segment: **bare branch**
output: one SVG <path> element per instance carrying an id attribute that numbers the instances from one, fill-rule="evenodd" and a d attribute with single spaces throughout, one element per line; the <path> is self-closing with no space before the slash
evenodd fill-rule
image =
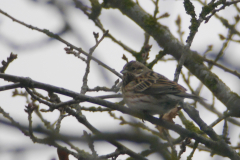
<path id="1" fill-rule="evenodd" d="M 0 91 L 5 91 L 6 90 L 13 89 L 21 87 L 21 84 L 19 83 L 14 83 L 16 84 L 12 84 L 3 86 L 0 87 Z"/>
<path id="2" fill-rule="evenodd" d="M 238 73 L 235 69 L 235 71 L 228 69 L 230 68 L 224 67 L 224 66 L 220 64 L 215 61 L 204 58 L 202 59 L 210 64 L 218 67 L 229 73 L 230 73 L 238 77 L 239 79 L 240 77 L 240 73 Z"/>
<path id="3" fill-rule="evenodd" d="M 108 66 L 96 58 L 90 55 L 86 52 L 82 50 L 82 49 L 75 46 L 63 39 L 59 36 L 53 33 L 46 29 L 40 29 L 31 25 L 29 25 L 16 19 L 9 15 L 5 12 L 0 9 L 0 13 L 1 13 L 11 19 L 15 22 L 16 22 L 33 30 L 35 30 L 43 33 L 49 36 L 50 37 L 55 39 L 59 41 L 76 50 L 77 50 L 77 51 L 82 53 L 88 57 L 89 57 L 100 65 L 107 69 L 113 73 L 120 78 L 123 76 L 117 72 L 113 69 Z"/>
<path id="4" fill-rule="evenodd" d="M 85 94 L 87 91 L 88 87 L 87 83 L 88 79 L 88 75 L 90 71 L 90 64 L 91 58 L 93 53 L 96 48 L 101 42 L 108 33 L 108 29 L 103 35 L 99 41 L 97 39 L 98 36 L 95 36 L 96 42 L 96 43 L 93 47 L 89 49 L 89 55 L 86 62 L 87 64 L 84 76 L 83 77 L 83 85 L 82 85 L 80 93 L 83 94 Z"/>

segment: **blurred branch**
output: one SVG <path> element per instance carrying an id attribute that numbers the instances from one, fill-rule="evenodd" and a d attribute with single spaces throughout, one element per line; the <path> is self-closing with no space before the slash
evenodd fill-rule
<path id="1" fill-rule="evenodd" d="M 229 116 L 229 114 L 225 113 L 217 119 L 208 126 L 213 127 L 221 121 L 228 118 Z"/>
<path id="2" fill-rule="evenodd" d="M 114 42 L 120 46 L 125 50 L 130 53 L 134 56 L 138 55 L 137 54 L 137 51 L 135 51 L 125 44 L 118 40 L 113 36 L 109 33 L 105 36 L 108 37 Z M 81 1 L 75 0 L 73 0 L 77 8 L 78 8 L 82 11 L 83 11 L 86 16 L 88 16 L 89 19 L 90 17 L 89 13 L 88 13 L 86 8 Z M 98 18 L 94 19 L 92 19 L 96 26 L 100 27 L 98 28 L 102 30 L 102 32 L 104 32 L 107 30 L 103 28 L 103 26 Z"/>
<path id="3" fill-rule="evenodd" d="M 229 73 L 230 73 L 238 77 L 239 79 L 240 77 L 240 73 L 239 73 L 235 70 L 236 71 L 231 70 L 228 68 L 212 60 L 211 60 L 204 58 L 202 59 L 210 64 L 218 67 Z"/>
<path id="4" fill-rule="evenodd" d="M 21 84 L 20 83 L 16 83 L 14 84 L 7 85 L 3 86 L 0 86 L 0 91 L 5 91 L 6 90 L 13 89 L 21 87 Z"/>
<path id="5" fill-rule="evenodd" d="M 46 29 L 40 29 L 31 25 L 29 25 L 16 19 L 9 15 L 5 12 L 0 9 L 0 13 L 6 16 L 11 19 L 15 22 L 16 22 L 33 30 L 35 30 L 43 33 L 50 37 L 55 39 L 65 44 L 71 48 L 75 49 L 76 50 L 81 53 L 82 53 L 86 56 L 89 57 L 97 63 L 110 71 L 117 76 L 121 78 L 123 76 L 117 72 L 113 69 L 108 66 L 107 65 L 96 58 L 90 55 L 86 52 L 80 48 L 77 47 L 66 41 L 59 36 L 53 33 Z"/>
<path id="6" fill-rule="evenodd" d="M 156 124 L 172 130 L 185 137 L 189 137 L 194 139 L 204 144 L 208 147 L 217 152 L 219 155 L 226 156 L 234 160 L 240 158 L 235 151 L 234 151 L 228 146 L 220 140 L 221 141 L 214 141 L 206 138 L 194 132 L 185 129 L 178 125 L 173 124 L 169 122 L 161 120 L 152 116 L 144 114 L 144 113 L 130 109 L 114 103 L 110 102 L 97 98 L 91 97 L 81 94 L 62 88 L 57 87 L 50 85 L 31 80 L 30 78 L 26 78 L 15 76 L 0 73 L 0 78 L 10 81 L 16 82 L 20 82 L 24 87 L 37 88 L 52 92 L 54 92 L 77 99 L 90 102 L 96 104 L 120 111 L 120 112 L 135 116 L 141 119 L 147 120 L 153 124 Z M 89 123 L 83 115 L 80 115 L 76 112 L 70 109 L 71 108 L 66 108 L 66 112 L 75 117 L 79 122 L 83 124 L 94 133 L 101 133 Z M 212 130 L 209 130 L 207 126 L 206 128 L 204 123 L 199 123 L 200 126 L 203 126 L 203 130 L 207 133 L 214 139 L 218 139 L 217 136 L 213 134 Z M 138 157 L 138 159 L 145 159 L 132 151 L 127 149 L 126 153 L 133 157 Z M 125 147 L 119 143 L 114 141 L 109 142 L 119 148 Z M 218 152 L 224 150 L 226 152 Z"/>
<path id="7" fill-rule="evenodd" d="M 224 114 L 223 114 L 219 111 L 212 105 L 210 105 L 203 101 L 204 102 L 200 102 L 200 104 L 206 108 L 208 110 L 218 115 L 219 119 L 221 117 L 224 117 Z M 229 113 L 228 115 L 229 118 L 226 119 L 233 124 L 238 125 L 236 126 L 240 126 L 240 122 L 237 120 L 233 118 L 231 118 L 229 117 L 230 115 Z"/>
<path id="8" fill-rule="evenodd" d="M 222 11 L 220 10 L 226 9 L 224 8 L 233 4 L 236 4 L 240 2 L 240 0 L 238 0 L 230 2 L 226 2 L 226 0 L 224 0 L 221 4 L 223 5 L 218 9 L 215 8 L 215 10 L 214 8 L 211 14 L 212 15 L 207 16 L 205 19 L 205 23 L 207 23 L 212 16 L 217 12 Z"/>
<path id="9" fill-rule="evenodd" d="M 11 121 L 9 122 L 10 121 L 5 121 L 1 119 L 0 118 L 0 123 L 8 126 L 15 127 L 22 131 L 26 136 L 30 136 L 29 129 L 32 133 L 33 131 L 35 132 L 49 134 L 49 131 L 45 130 L 38 126 L 39 127 L 30 129 L 29 127 L 23 126 L 21 125 L 12 118 L 11 118 L 9 114 L 7 113 L 0 107 L 0 112 L 3 116 L 9 120 Z M 71 151 L 61 146 L 47 138 L 41 140 L 39 139 L 35 139 L 35 142 L 43 144 L 48 144 L 46 145 L 54 146 L 58 148 L 62 148 L 64 150 L 68 153 L 76 157 L 76 158 L 79 157 L 77 153 Z"/>
<path id="10" fill-rule="evenodd" d="M 140 129 L 140 128 L 147 131 L 152 133 L 152 134 L 157 136 L 163 139 L 167 139 L 161 135 L 160 134 L 160 133 L 152 129 L 151 129 L 143 123 L 141 122 L 135 122 L 135 123 L 128 121 L 122 117 L 123 116 L 117 117 L 113 112 L 109 112 L 109 115 L 114 118 L 114 119 L 119 120 L 121 125 L 127 125 Z"/>
<path id="11" fill-rule="evenodd" d="M 175 146 L 173 144 L 172 139 L 170 135 L 167 131 L 163 130 L 163 133 L 166 138 L 166 139 L 168 143 L 171 148 L 172 153 L 171 154 L 171 158 L 173 159 L 177 159 L 177 152 Z"/>
<path id="12" fill-rule="evenodd" d="M 83 135 L 86 139 L 88 141 L 88 145 L 92 152 L 93 157 L 96 158 L 98 154 L 97 153 L 94 146 L 94 141 L 91 134 L 89 132 L 89 134 L 85 131 L 84 130 L 84 135 Z"/>
<path id="13" fill-rule="evenodd" d="M 181 19 L 180 15 L 178 15 L 176 20 L 175 21 L 176 24 L 178 28 L 177 32 L 179 36 L 180 40 L 180 43 L 181 41 L 184 45 L 183 38 L 184 31 L 182 31 L 181 20 Z"/>
<path id="14" fill-rule="evenodd" d="M 198 145 L 198 141 L 195 141 L 194 146 L 193 144 L 193 149 L 189 156 L 188 155 L 187 160 L 191 160 L 196 149 L 197 149 Z"/>

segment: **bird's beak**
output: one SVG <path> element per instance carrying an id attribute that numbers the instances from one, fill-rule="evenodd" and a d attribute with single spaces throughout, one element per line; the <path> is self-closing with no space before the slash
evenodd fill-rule
<path id="1" fill-rule="evenodd" d="M 123 69 L 123 70 L 119 72 L 123 74 L 124 74 L 128 72 L 129 71 Z"/>

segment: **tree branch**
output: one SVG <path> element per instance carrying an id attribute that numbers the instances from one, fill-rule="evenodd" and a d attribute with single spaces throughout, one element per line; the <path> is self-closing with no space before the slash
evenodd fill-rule
<path id="1" fill-rule="evenodd" d="M 180 59 L 183 52 L 189 52 L 189 53 L 185 60 L 184 66 L 190 70 L 203 84 L 207 86 L 220 101 L 229 109 L 232 116 L 240 117 L 240 106 L 239 108 L 240 101 L 240 97 L 235 93 L 230 90 L 228 86 L 227 86 L 213 73 L 203 64 L 203 58 L 196 52 L 189 50 L 185 50 L 184 46 L 172 35 L 168 28 L 155 21 L 153 17 L 147 13 L 141 8 L 136 4 L 130 0 L 127 0 L 128 5 L 128 9 L 126 9 L 126 4 L 121 1 L 116 0 L 108 1 L 107 5 L 113 8 L 119 9 L 123 14 L 127 16 L 140 26 L 144 30 L 153 37 L 162 48 L 168 53 L 175 57 L 178 61 Z"/>
<path id="2" fill-rule="evenodd" d="M 20 82 L 24 87 L 35 88 L 43 89 L 44 90 L 54 92 L 80 100 L 86 101 L 107 107 L 111 109 L 117 110 L 123 113 L 131 115 L 148 121 L 152 123 L 152 124 L 156 124 L 172 130 L 185 137 L 189 137 L 194 139 L 204 144 L 219 154 L 219 155 L 226 156 L 234 160 L 236 159 L 240 159 L 240 158 L 235 151 L 230 148 L 225 142 L 221 141 L 214 141 L 206 138 L 194 132 L 187 130 L 183 128 L 179 125 L 176 125 L 166 121 L 160 120 L 159 119 L 149 115 L 147 115 L 139 111 L 133 110 L 117 104 L 97 98 L 92 97 L 81 94 L 62 88 L 57 87 L 47 84 L 42 83 L 32 80 L 29 78 L 14 76 L 0 73 L 0 78 L 10 81 L 16 82 Z M 99 131 L 86 121 L 85 122 L 84 117 L 82 117 L 76 112 L 70 109 L 71 108 L 66 108 L 66 112 L 67 112 L 75 117 L 76 117 L 79 122 L 84 124 L 87 127 L 94 133 L 99 133 Z M 120 147 L 121 145 L 119 146 L 118 142 L 111 142 L 114 146 Z M 130 151 L 126 154 L 130 154 L 128 155 L 135 154 Z"/>
<path id="3" fill-rule="evenodd" d="M 71 48 L 72 48 L 80 52 L 81 54 L 82 52 L 85 56 L 89 57 L 97 63 L 107 69 L 120 78 L 122 78 L 122 75 L 117 72 L 113 69 L 108 66 L 107 65 L 96 58 L 90 55 L 86 52 L 80 48 L 79 48 L 75 46 L 63 39 L 59 36 L 53 33 L 46 29 L 40 29 L 31 25 L 29 25 L 16 19 L 0 9 L 0 13 L 1 13 L 11 19 L 15 22 L 16 22 L 33 30 L 35 30 L 43 33 L 50 37 L 55 39 L 65 44 Z"/>

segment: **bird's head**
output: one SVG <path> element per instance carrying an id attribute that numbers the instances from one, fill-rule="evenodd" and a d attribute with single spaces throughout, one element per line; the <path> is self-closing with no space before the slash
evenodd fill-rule
<path id="1" fill-rule="evenodd" d="M 148 68 L 143 64 L 139 62 L 135 61 L 131 61 L 129 62 L 124 66 L 122 71 L 121 72 L 123 75 L 128 74 L 135 75 L 133 76 L 138 77 L 145 73 L 149 71 L 150 69 Z"/>

